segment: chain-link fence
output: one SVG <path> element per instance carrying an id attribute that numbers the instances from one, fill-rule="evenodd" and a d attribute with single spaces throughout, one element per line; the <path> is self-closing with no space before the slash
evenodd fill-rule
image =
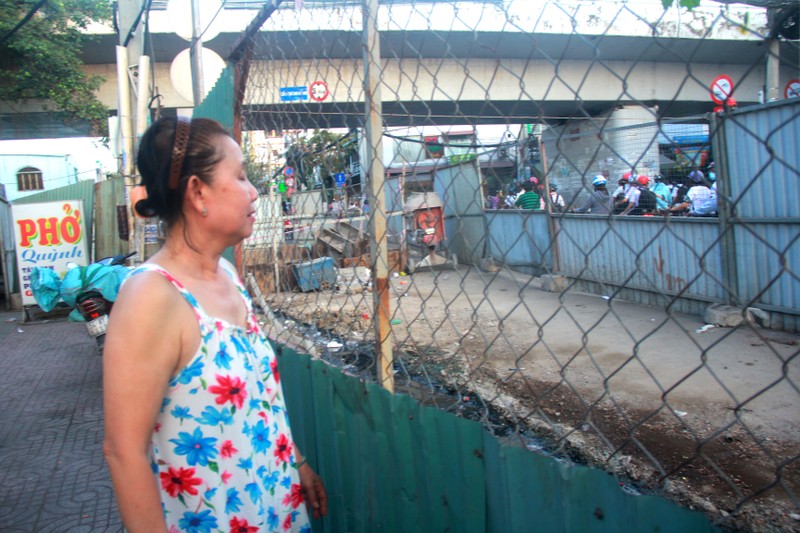
<path id="1" fill-rule="evenodd" d="M 630 490 L 661 493 L 707 513 L 722 527 L 759 530 L 796 528 L 800 517 L 800 434 L 798 336 L 800 298 L 798 197 L 800 98 L 758 106 L 779 84 L 791 97 L 798 70 L 798 42 L 775 37 L 766 9 L 706 2 L 691 12 L 659 2 L 391 1 L 354 2 L 300 2 L 262 11 L 267 20 L 238 59 L 240 124 L 250 173 L 262 192 L 256 233 L 242 246 L 244 270 L 272 337 L 323 359 L 353 375 L 481 423 L 494 434 L 517 437 L 526 447 L 613 471 Z"/>

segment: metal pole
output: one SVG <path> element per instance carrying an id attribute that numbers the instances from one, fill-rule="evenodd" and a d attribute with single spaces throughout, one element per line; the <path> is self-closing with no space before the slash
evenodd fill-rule
<path id="1" fill-rule="evenodd" d="M 769 48 L 767 53 L 766 78 L 766 93 L 765 98 L 767 102 L 777 100 L 781 97 L 780 92 L 780 42 L 778 37 L 768 40 Z"/>
<path id="2" fill-rule="evenodd" d="M 192 81 L 193 93 L 193 103 L 195 107 L 201 103 L 205 93 L 204 91 L 202 59 L 202 42 L 200 38 L 202 32 L 201 28 L 199 0 L 192 0 L 191 4 L 192 18 L 192 45 L 190 51 Z"/>
<path id="3" fill-rule="evenodd" d="M 735 240 L 735 224 L 730 220 L 733 216 L 732 207 L 730 202 L 731 192 L 729 173 L 728 169 L 727 142 L 725 131 L 725 119 L 715 112 L 711 117 L 711 134 L 712 148 L 716 164 L 716 180 L 717 188 L 719 228 L 720 233 L 722 273 L 725 291 L 725 300 L 728 305 L 739 305 L 739 294 L 737 262 Z"/>
<path id="4" fill-rule="evenodd" d="M 382 136 L 383 132 L 381 88 L 380 84 L 381 72 L 380 48 L 376 22 L 378 7 L 378 0 L 363 0 L 362 8 L 363 20 L 362 46 L 364 55 L 366 122 L 366 144 L 367 164 L 361 168 L 368 168 L 367 177 L 369 188 L 372 237 L 372 263 L 375 286 L 373 294 L 375 311 L 374 318 L 377 344 L 376 357 L 379 383 L 388 391 L 394 392 L 393 365 L 393 356 L 391 340 L 388 262 L 388 247 L 384 174 L 385 170 L 382 159 Z"/>
<path id="5" fill-rule="evenodd" d="M 537 143 L 539 146 L 544 183 L 545 205 L 551 244 L 552 272 L 557 274 L 560 270 L 560 251 L 558 238 L 558 234 L 560 230 L 560 225 L 553 215 L 552 201 L 550 197 L 549 184 L 549 171 L 546 158 L 545 145 L 541 142 L 541 138 L 537 138 Z"/>

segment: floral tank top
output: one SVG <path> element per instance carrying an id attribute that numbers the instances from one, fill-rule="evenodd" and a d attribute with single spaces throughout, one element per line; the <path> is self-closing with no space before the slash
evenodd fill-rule
<path id="1" fill-rule="evenodd" d="M 296 466 L 295 451 L 283 398 L 275 354 L 259 327 L 252 309 L 252 302 L 228 262 L 220 261 L 242 296 L 247 308 L 247 327 L 243 328 L 209 316 L 185 287 L 166 270 L 155 264 L 143 264 L 131 273 L 154 271 L 168 279 L 191 306 L 199 322 L 201 335 L 200 347 L 190 362 L 171 379 L 151 438 L 151 462 L 160 489 L 163 509 L 169 531 L 197 533 L 236 532 L 311 532 Z"/>

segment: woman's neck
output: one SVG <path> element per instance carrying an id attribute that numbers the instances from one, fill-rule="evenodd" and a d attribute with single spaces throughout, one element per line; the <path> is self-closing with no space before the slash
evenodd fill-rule
<path id="1" fill-rule="evenodd" d="M 184 272 L 198 279 L 214 277 L 217 273 L 222 250 L 216 251 L 213 246 L 203 239 L 196 239 L 188 240 L 181 228 L 172 228 L 162 248 L 153 258 L 157 262 L 162 261 L 178 267 Z"/>

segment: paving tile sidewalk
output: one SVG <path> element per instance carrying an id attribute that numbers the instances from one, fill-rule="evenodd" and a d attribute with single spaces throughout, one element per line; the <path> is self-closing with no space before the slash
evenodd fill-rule
<path id="1" fill-rule="evenodd" d="M 107 467 L 102 454 L 103 426 L 102 399 L 102 361 L 83 324 L 67 322 L 65 317 L 22 324 L 20 312 L 0 311 L 0 532 L 113 532 L 122 531 Z"/>

